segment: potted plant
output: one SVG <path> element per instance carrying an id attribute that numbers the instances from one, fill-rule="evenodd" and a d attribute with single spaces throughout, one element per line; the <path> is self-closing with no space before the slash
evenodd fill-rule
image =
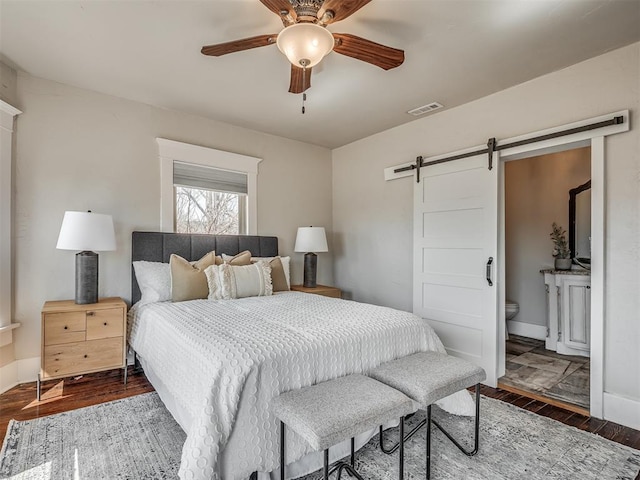
<path id="1" fill-rule="evenodd" d="M 552 225 L 552 231 L 550 235 L 554 245 L 552 254 L 555 259 L 554 266 L 556 270 L 570 270 L 572 264 L 571 255 L 566 238 L 566 231 L 554 222 Z"/>

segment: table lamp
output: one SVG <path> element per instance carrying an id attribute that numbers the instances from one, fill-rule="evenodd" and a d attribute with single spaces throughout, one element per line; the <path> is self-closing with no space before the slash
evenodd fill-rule
<path id="1" fill-rule="evenodd" d="M 116 246 L 112 216 L 89 212 L 66 211 L 63 220 L 56 248 L 66 250 L 81 250 L 76 256 L 75 291 L 75 304 L 81 304 L 98 303 L 98 254 L 93 251 L 114 251 Z"/>
<path id="2" fill-rule="evenodd" d="M 317 262 L 317 255 L 313 252 L 327 252 L 328 250 L 325 231 L 324 227 L 300 227 L 298 228 L 294 251 L 297 252 L 306 252 L 304 262 L 304 278 L 303 287 L 314 288 L 318 285 L 316 284 Z"/>

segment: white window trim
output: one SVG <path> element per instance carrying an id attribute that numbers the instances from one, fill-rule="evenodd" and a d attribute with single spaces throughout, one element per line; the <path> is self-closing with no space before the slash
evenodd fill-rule
<path id="1" fill-rule="evenodd" d="M 12 259 L 12 226 L 11 222 L 13 199 L 12 164 L 12 153 L 14 122 L 14 118 L 22 112 L 4 101 L 0 100 L 0 299 L 0 347 L 12 343 L 12 330 L 17 327 L 20 323 L 12 323 L 13 297 L 12 274 L 13 270 Z"/>
<path id="2" fill-rule="evenodd" d="M 161 179 L 161 197 L 160 230 L 164 232 L 174 232 L 174 207 L 173 162 L 177 161 L 243 173 L 247 175 L 248 217 L 248 235 L 256 235 L 258 231 L 257 224 L 257 181 L 258 165 L 262 159 L 191 144 L 179 142 L 162 138 L 156 138 L 159 148 L 159 152 Z"/>

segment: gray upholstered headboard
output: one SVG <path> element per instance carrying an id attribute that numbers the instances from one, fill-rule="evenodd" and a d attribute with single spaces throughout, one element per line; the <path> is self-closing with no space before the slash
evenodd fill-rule
<path id="1" fill-rule="evenodd" d="M 175 253 L 189 261 L 197 260 L 210 251 L 215 250 L 217 255 L 221 254 L 234 255 L 245 250 L 250 250 L 253 256 L 269 257 L 278 255 L 278 238 L 271 236 L 224 235 L 185 234 L 154 232 L 145 232 L 133 231 L 132 236 L 132 262 L 137 260 L 168 263 L 171 254 Z M 131 285 L 132 305 L 140 299 L 141 293 L 132 267 L 132 280 Z"/>

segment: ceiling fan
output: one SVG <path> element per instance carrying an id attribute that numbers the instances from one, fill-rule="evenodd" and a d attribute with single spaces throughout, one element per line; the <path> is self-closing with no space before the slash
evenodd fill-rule
<path id="1" fill-rule="evenodd" d="M 312 68 L 321 61 L 323 57 L 332 51 L 375 65 L 386 70 L 397 67 L 404 62 L 404 51 L 376 43 L 354 35 L 328 32 L 326 26 L 349 17 L 372 0 L 259 0 L 262 4 L 281 18 L 285 28 L 279 33 L 263 35 L 202 47 L 201 53 L 210 56 L 218 56 L 259 47 L 277 44 L 279 49 L 285 54 L 291 63 L 291 76 L 289 93 L 302 93 L 311 86 L 310 78 Z"/>

